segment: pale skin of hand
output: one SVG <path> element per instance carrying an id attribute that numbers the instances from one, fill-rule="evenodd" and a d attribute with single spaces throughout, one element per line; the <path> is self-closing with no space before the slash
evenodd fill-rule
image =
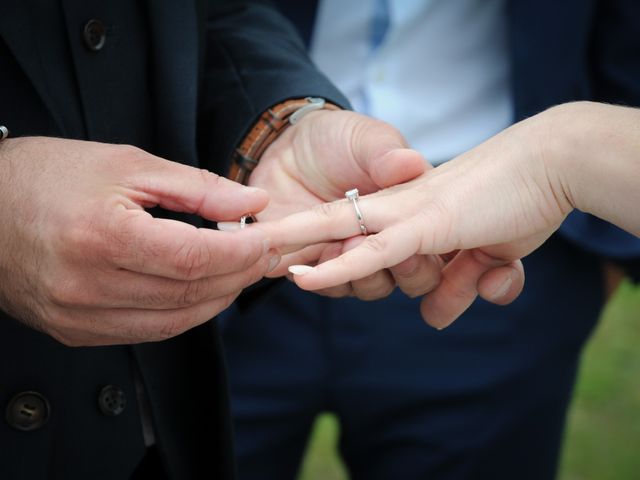
<path id="1" fill-rule="evenodd" d="M 610 221 L 640 236 L 640 111 L 633 109 L 581 102 L 556 107 L 513 126 L 474 149 L 412 181 L 361 198 L 359 204 L 371 234 L 358 247 L 314 268 L 296 268 L 295 283 L 307 290 L 323 289 L 392 266 L 415 254 L 438 254 L 460 249 L 460 253 L 444 268 L 441 284 L 422 299 L 421 312 L 427 322 L 438 328 L 446 327 L 467 308 L 478 293 L 488 299 L 516 297 L 521 288 L 521 259 L 542 244 L 559 226 L 574 207 Z M 349 237 L 359 232 L 352 205 L 344 201 L 329 204 L 272 223 L 256 226 L 271 236 L 276 246 L 289 247 Z"/>
<path id="2" fill-rule="evenodd" d="M 260 212 L 268 202 L 267 192 L 242 186 L 206 171 L 164 160 L 133 147 L 39 137 L 8 139 L 0 145 L 0 264 L 0 308 L 30 326 L 46 333 L 69 346 L 133 343 L 166 339 L 206 321 L 228 306 L 244 287 L 260 279 L 279 259 L 263 233 L 257 230 L 233 234 L 194 226 L 174 220 L 154 218 L 144 209 L 159 205 L 168 210 L 193 213 L 210 220 L 235 220 L 248 211 Z"/>
<path id="3" fill-rule="evenodd" d="M 275 219 L 344 197 L 345 191 L 355 187 L 366 193 L 409 180 L 423 172 L 428 166 L 418 153 L 408 149 L 405 141 L 398 131 L 387 124 L 353 112 L 343 111 L 318 111 L 306 115 L 299 123 L 285 131 L 266 151 L 250 177 L 249 184 L 266 190 L 271 197 L 267 208 L 257 216 L 260 222 Z M 369 300 L 387 296 L 397 286 L 407 294 L 414 296 L 424 294 L 439 283 L 441 261 L 437 257 L 416 255 L 409 257 L 405 263 L 375 272 L 370 275 L 331 286 L 318 292 L 333 297 L 350 295 Z M 359 236 L 344 241 L 315 246 L 284 257 L 280 265 L 268 276 L 280 276 L 286 273 L 286 267 L 293 263 L 322 263 L 356 246 L 362 240 Z M 221 225 L 220 228 L 232 228 L 232 225 Z"/>

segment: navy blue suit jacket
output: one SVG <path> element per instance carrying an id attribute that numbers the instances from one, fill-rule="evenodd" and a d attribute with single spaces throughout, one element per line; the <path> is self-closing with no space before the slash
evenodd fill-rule
<path id="1" fill-rule="evenodd" d="M 133 2 L 126 0 L 107 2 L 80 0 L 0 0 L 0 120 L 10 128 L 13 136 L 41 135 L 137 145 L 163 157 L 223 173 L 227 172 L 231 152 L 264 110 L 291 97 L 322 96 L 340 104 L 345 100 L 308 61 L 303 46 L 289 25 L 270 6 L 248 1 L 213 0 Z M 225 371 L 215 325 L 205 324 L 167 341 L 130 346 L 70 348 L 11 319 L 9 314 L 0 310 L 0 408 L 3 416 L 11 398 L 20 392 L 37 391 L 49 400 L 51 414 L 46 425 L 28 432 L 18 431 L 5 421 L 0 421 L 0 478 L 53 478 L 78 479 L 126 478 L 142 457 L 144 449 L 132 364 L 136 366 L 146 388 L 158 445 L 171 478 L 232 478 L 233 470 Z M 129 401 L 122 414 L 110 419 L 97 409 L 97 394 L 105 384 L 119 385 Z M 91 52 L 83 45 L 82 28 L 90 18 L 100 19 L 109 28 L 105 45 L 100 52 Z M 146 119 L 136 114 L 146 111 L 145 103 L 153 113 L 153 137 L 147 146 L 138 140 L 148 138 Z M 139 73 L 141 56 L 147 60 L 151 86 Z"/>

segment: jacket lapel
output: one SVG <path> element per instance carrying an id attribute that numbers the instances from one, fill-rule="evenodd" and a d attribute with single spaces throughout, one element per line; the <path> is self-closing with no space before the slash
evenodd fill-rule
<path id="1" fill-rule="evenodd" d="M 83 138 L 84 126 L 79 107 L 73 72 L 68 63 L 68 56 L 56 54 L 59 48 L 66 48 L 66 40 L 63 35 L 64 31 L 59 29 L 61 23 L 54 20 L 49 14 L 62 15 L 56 2 L 31 2 L 24 0 L 4 0 L 2 3 L 3 11 L 0 17 L 0 33 L 59 128 L 61 137 Z M 46 14 L 32 15 L 32 10 L 46 8 Z M 63 105 L 60 99 L 64 99 Z"/>
<path id="2" fill-rule="evenodd" d="M 198 83 L 199 43 L 201 27 L 199 3 L 194 1 L 178 2 L 158 2 L 148 1 L 148 10 L 152 52 L 152 77 L 154 82 L 156 123 L 155 125 L 157 153 L 166 158 L 186 164 L 197 165 L 196 133 Z"/>
<path id="3" fill-rule="evenodd" d="M 201 1 L 169 2 L 147 2 L 152 59 L 151 75 L 154 83 L 155 125 L 157 154 L 172 160 L 193 165 L 197 165 L 196 130 L 199 55 L 202 30 L 203 5 Z M 3 0 L 3 11 L 0 17 L 0 33 L 59 127 L 61 136 L 80 138 L 85 132 L 82 112 L 77 95 L 73 66 L 69 62 L 69 57 L 60 58 L 51 54 L 59 48 L 68 49 L 64 28 L 59 31 L 52 27 L 65 24 L 54 21 L 47 15 L 43 15 L 41 9 L 47 8 L 51 14 L 62 15 L 57 2 L 34 0 Z M 38 9 L 38 15 L 32 15 L 32 9 Z M 61 99 L 65 99 L 64 105 L 60 104 Z"/>

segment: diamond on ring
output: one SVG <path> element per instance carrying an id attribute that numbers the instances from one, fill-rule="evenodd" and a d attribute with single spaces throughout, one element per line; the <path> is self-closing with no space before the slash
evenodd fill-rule
<path id="1" fill-rule="evenodd" d="M 364 223 L 363 216 L 358 204 L 359 192 L 357 188 L 355 188 L 345 192 L 345 196 L 349 202 L 350 200 L 354 207 L 356 215 L 360 230 L 362 235 L 367 235 L 367 229 Z"/>

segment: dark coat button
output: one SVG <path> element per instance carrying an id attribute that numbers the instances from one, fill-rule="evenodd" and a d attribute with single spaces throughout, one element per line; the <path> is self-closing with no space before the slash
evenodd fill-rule
<path id="1" fill-rule="evenodd" d="M 98 396 L 98 404 L 101 412 L 106 415 L 111 416 L 116 416 L 120 414 L 124 411 L 126 404 L 126 397 L 124 392 L 120 387 L 113 385 L 106 385 L 100 392 Z"/>
<path id="2" fill-rule="evenodd" d="M 106 28 L 99 20 L 91 19 L 85 25 L 83 31 L 83 35 L 85 46 L 90 50 L 96 52 L 102 49 L 106 42 Z"/>
<path id="3" fill-rule="evenodd" d="M 47 399 L 38 392 L 31 391 L 27 391 L 16 394 L 10 401 L 6 410 L 6 421 L 13 428 L 24 431 L 29 431 L 38 429 L 45 425 L 49 419 L 50 413 L 50 407 Z"/>

